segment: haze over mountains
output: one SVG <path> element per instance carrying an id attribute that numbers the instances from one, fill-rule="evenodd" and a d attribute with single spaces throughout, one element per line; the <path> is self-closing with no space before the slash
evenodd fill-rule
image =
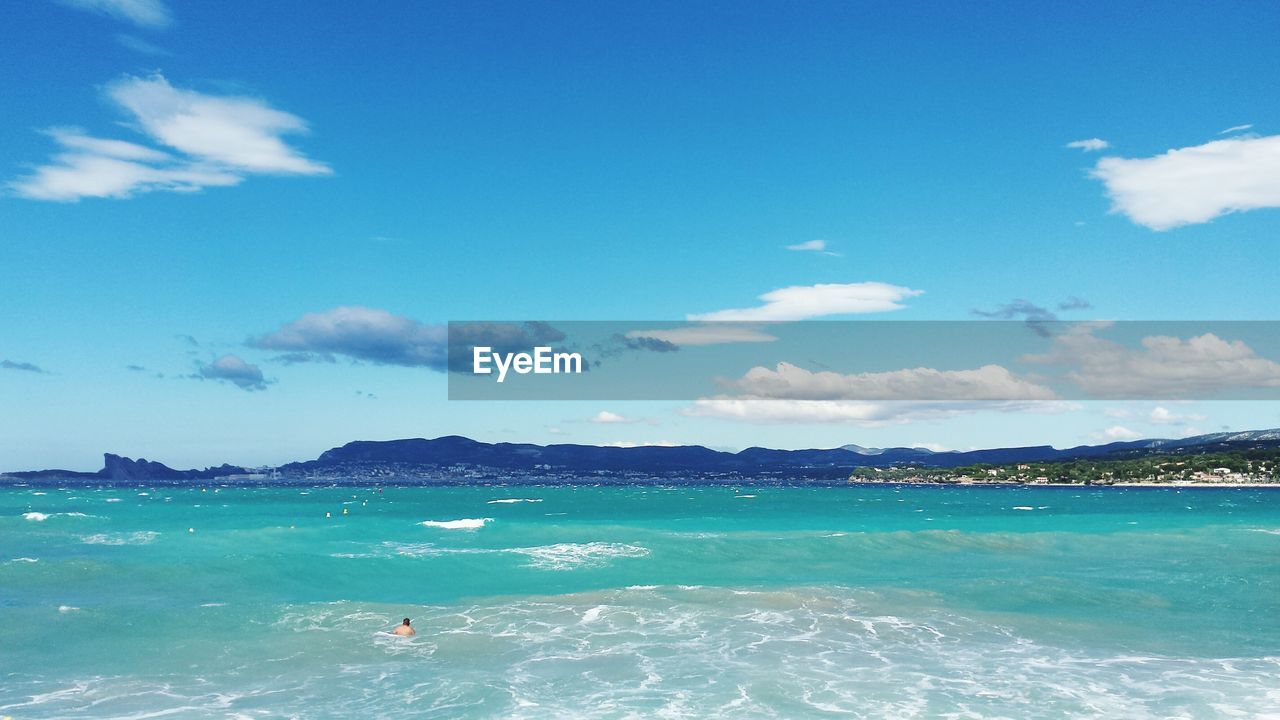
<path id="1" fill-rule="evenodd" d="M 858 467 L 915 465 L 946 468 L 982 463 L 996 464 L 1110 457 L 1123 458 L 1162 454 L 1195 454 L 1280 446 L 1280 429 L 1207 434 L 1179 439 L 1149 439 L 1057 449 L 1048 445 L 963 451 L 937 452 L 922 448 L 866 448 L 854 444 L 832 449 L 782 450 L 754 447 L 733 454 L 696 445 L 619 447 L 561 444 L 544 446 L 518 443 L 486 443 L 459 436 L 383 441 L 355 441 L 326 451 L 314 460 L 290 463 L 275 468 L 253 469 L 226 464 L 199 470 L 176 470 L 157 462 L 105 454 L 103 469 L 93 473 L 53 469 L 4 473 L 1 477 L 18 480 L 59 479 L 114 482 L 329 477 L 348 473 L 353 477 L 368 477 L 370 472 L 386 478 L 429 471 L 437 475 L 466 472 L 468 477 L 484 477 L 485 472 L 508 479 L 564 479 L 566 475 L 606 473 L 686 475 L 692 479 L 719 476 L 750 478 L 837 478 Z"/>

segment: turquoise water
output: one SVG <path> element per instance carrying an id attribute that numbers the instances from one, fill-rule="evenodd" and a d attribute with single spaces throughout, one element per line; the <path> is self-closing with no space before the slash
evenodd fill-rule
<path id="1" fill-rule="evenodd" d="M 0 490 L 0 715 L 27 718 L 685 717 L 1136 718 L 1280 717 L 1280 492 L 1270 490 L 878 487 L 814 488 L 633 487 L 143 488 L 16 487 Z M 410 640 L 377 635 L 407 614 L 420 633 Z"/>

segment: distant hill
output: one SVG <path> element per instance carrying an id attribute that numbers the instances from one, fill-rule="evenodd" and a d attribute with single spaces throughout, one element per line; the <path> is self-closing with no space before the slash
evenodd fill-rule
<path id="1" fill-rule="evenodd" d="M 1194 454 L 1280 447 L 1280 429 L 1200 435 L 1181 439 L 1149 439 L 1057 449 L 1048 445 L 947 452 L 936 452 L 921 448 L 868 449 L 854 444 L 832 449 L 783 450 L 754 447 L 733 453 L 696 446 L 670 446 L 608 447 L 571 444 L 540 445 L 515 443 L 486 443 L 459 436 L 381 441 L 357 441 L 323 452 L 317 459 L 286 464 L 277 469 L 284 478 L 379 469 L 384 475 L 419 469 L 446 472 L 467 468 L 515 474 L 532 480 L 569 473 L 633 473 L 658 475 L 837 478 L 858 467 L 918 466 L 948 468 L 982 463 L 999 464 L 1094 458 L 1133 458 L 1165 454 Z M 105 454 L 103 469 L 92 473 L 58 470 L 6 472 L 5 477 L 22 480 L 63 478 L 94 481 L 207 480 L 249 473 L 244 467 L 225 465 L 198 470 L 175 470 L 157 462 Z"/>
<path id="2" fill-rule="evenodd" d="M 1 476 L 27 480 L 32 479 L 67 479 L 113 481 L 178 480 L 197 480 L 218 478 L 247 472 L 245 468 L 225 464 L 200 470 L 174 470 L 161 463 L 140 459 L 135 460 L 106 452 L 104 456 L 104 468 L 96 472 L 80 472 L 55 469 L 31 471 L 8 472 Z"/>

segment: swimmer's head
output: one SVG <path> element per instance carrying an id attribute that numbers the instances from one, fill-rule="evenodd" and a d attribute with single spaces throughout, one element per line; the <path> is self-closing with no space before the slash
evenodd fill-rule
<path id="1" fill-rule="evenodd" d="M 401 623 L 405 626 L 409 626 L 410 624 L 410 618 L 405 618 L 403 619 L 403 623 Z"/>

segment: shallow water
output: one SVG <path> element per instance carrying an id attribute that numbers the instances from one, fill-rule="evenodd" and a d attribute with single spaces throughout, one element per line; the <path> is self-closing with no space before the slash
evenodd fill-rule
<path id="1" fill-rule="evenodd" d="M 1280 491 L 1257 489 L 834 487 L 830 488 L 580 487 L 156 488 L 10 487 L 0 493 L 0 714 L 20 718 L 85 717 L 746 717 L 1053 718 L 1280 717 Z M 408 614 L 420 633 L 408 640 L 377 635 Z"/>

